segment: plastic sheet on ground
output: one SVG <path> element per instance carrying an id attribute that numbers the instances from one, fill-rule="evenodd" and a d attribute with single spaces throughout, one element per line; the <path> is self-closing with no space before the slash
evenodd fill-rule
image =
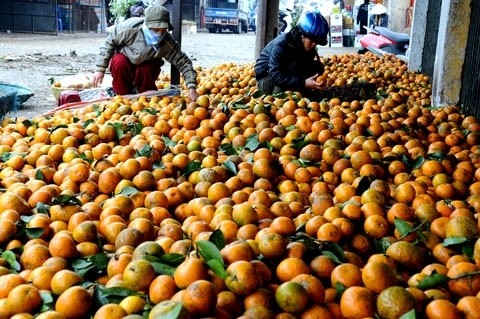
<path id="1" fill-rule="evenodd" d="M 8 113 L 8 112 L 17 110 L 24 102 L 34 95 L 33 91 L 30 89 L 19 85 L 7 83 L 0 82 L 0 117 Z"/>

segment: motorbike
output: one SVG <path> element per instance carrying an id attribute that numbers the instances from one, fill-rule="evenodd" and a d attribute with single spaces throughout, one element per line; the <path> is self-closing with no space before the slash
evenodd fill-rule
<path id="1" fill-rule="evenodd" d="M 362 54 L 369 51 L 381 57 L 387 54 L 393 54 L 403 61 L 407 62 L 408 58 L 410 37 L 409 34 L 393 31 L 385 27 L 376 26 L 373 28 L 364 27 L 367 29 L 368 33 L 360 39 L 361 49 L 357 52 Z"/>
<path id="2" fill-rule="evenodd" d="M 287 28 L 288 24 L 286 20 L 285 19 L 288 15 L 285 11 L 281 10 L 279 10 L 278 17 L 278 34 L 284 33 Z"/>

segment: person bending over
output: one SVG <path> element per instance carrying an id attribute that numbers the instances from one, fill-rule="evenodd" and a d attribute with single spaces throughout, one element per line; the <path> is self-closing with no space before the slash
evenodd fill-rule
<path id="1" fill-rule="evenodd" d="M 164 6 L 150 6 L 145 9 L 145 17 L 134 17 L 126 20 L 115 26 L 111 33 L 107 37 L 105 43 L 101 48 L 97 63 L 97 69 L 93 77 L 93 85 L 98 86 L 102 83 L 106 69 L 109 68 L 113 79 L 112 83 L 114 94 L 121 95 L 140 93 L 152 90 L 157 90 L 156 82 L 165 59 L 180 71 L 189 90 L 188 95 L 194 102 L 198 96 L 196 89 L 197 81 L 197 74 L 191 61 L 181 49 L 179 44 L 169 32 L 173 27 L 170 21 L 170 13 Z"/>
<path id="2" fill-rule="evenodd" d="M 324 72 L 324 67 L 319 58 L 316 48 L 317 44 L 324 46 L 328 43 L 327 38 L 329 27 L 327 22 L 323 16 L 317 12 L 307 12 L 301 15 L 296 26 L 292 28 L 288 33 L 281 34 L 268 43 L 262 51 L 255 64 L 255 74 L 258 89 L 265 94 L 275 94 L 284 91 L 290 90 L 299 92 L 306 96 L 314 90 L 318 90 L 324 87 L 321 83 L 317 82 L 316 78 Z"/>

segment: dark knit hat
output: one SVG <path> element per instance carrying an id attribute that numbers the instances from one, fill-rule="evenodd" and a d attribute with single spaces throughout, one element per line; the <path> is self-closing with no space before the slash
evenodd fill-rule
<path id="1" fill-rule="evenodd" d="M 149 28 L 164 28 L 169 30 L 173 30 L 173 26 L 170 21 L 170 13 L 165 7 L 161 6 L 150 6 L 145 9 L 145 25 Z"/>

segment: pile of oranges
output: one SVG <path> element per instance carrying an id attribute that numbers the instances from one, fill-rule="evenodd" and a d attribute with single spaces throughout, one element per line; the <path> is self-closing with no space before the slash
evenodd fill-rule
<path id="1" fill-rule="evenodd" d="M 322 59 L 327 71 L 318 80 L 330 85 L 344 86 L 355 81 L 377 84 L 377 96 L 370 99 L 346 101 L 339 97 L 316 102 L 293 91 L 271 96 L 256 91 L 253 65 L 224 64 L 198 71 L 200 97 L 195 103 L 182 96 L 128 99 L 121 96 L 79 109 L 61 109 L 51 116 L 2 120 L 0 136 L 0 295 L 0 318 L 263 318 L 267 319 L 414 318 L 480 318 L 480 218 L 480 123 L 453 106 L 437 107 L 431 106 L 431 83 L 427 75 L 408 71 L 404 63 L 391 56 L 379 58 L 369 53 L 336 55 Z"/>

